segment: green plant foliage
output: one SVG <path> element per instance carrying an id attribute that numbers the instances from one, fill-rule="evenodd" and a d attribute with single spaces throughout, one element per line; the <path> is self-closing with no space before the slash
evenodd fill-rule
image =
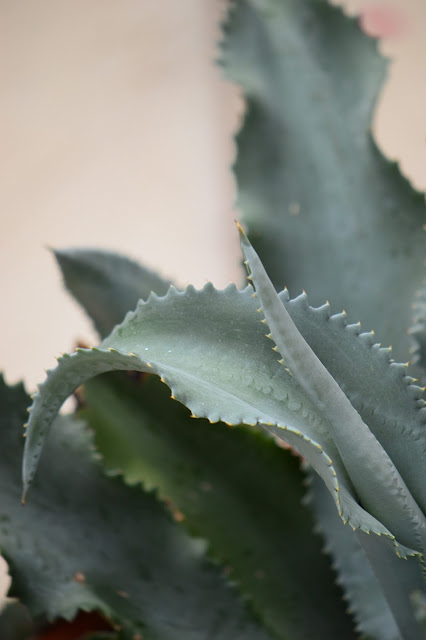
<path id="1" fill-rule="evenodd" d="M 177 290 L 169 282 L 124 257 L 96 250 L 63 250 L 55 253 L 67 288 L 89 314 L 102 338 L 99 346 L 62 355 L 35 395 L 29 414 L 23 460 L 24 497 L 34 483 L 27 506 L 20 508 L 17 463 L 22 451 L 19 427 L 27 397 L 22 387 L 9 388 L 0 380 L 0 442 L 6 455 L 0 468 L 0 544 L 12 571 L 14 592 L 37 620 L 72 616 L 78 608 L 99 610 L 118 626 L 115 635 L 124 640 L 272 639 L 297 640 L 362 637 L 371 640 L 425 640 L 426 582 L 426 405 L 424 391 L 392 355 L 405 361 L 413 338 L 418 377 L 425 377 L 424 200 L 375 149 L 368 132 L 373 102 L 386 68 L 372 41 L 361 34 L 356 24 L 323 0 L 235 0 L 225 22 L 221 58 L 227 74 L 240 84 L 248 100 L 244 123 L 238 138 L 236 170 L 243 217 L 260 258 L 240 226 L 240 238 L 250 286 Z M 64 400 L 82 385 L 79 420 L 57 415 Z M 347 615 L 318 536 L 313 536 L 313 514 L 355 622 Z M 300 456 L 310 483 L 304 507 Z M 93 452 L 92 428 L 107 475 Z M 292 299 L 286 289 L 277 294 L 275 286 L 286 283 L 294 294 L 307 289 Z"/>
<path id="2" fill-rule="evenodd" d="M 375 330 L 379 340 L 386 346 L 393 345 L 396 360 L 407 361 L 410 343 L 406 331 L 411 325 L 411 303 L 424 277 L 425 240 L 422 228 L 425 219 L 424 196 L 414 193 L 395 165 L 386 161 L 376 149 L 369 135 L 371 115 L 377 93 L 385 74 L 386 63 L 376 52 L 376 43 L 362 34 L 355 21 L 347 18 L 324 0 L 240 0 L 233 3 L 224 30 L 222 61 L 226 74 L 242 88 L 247 105 L 244 125 L 237 138 L 238 152 L 235 169 L 239 190 L 239 205 L 253 241 L 276 287 L 287 286 L 293 295 L 307 291 L 312 304 L 320 305 L 329 297 L 334 311 L 345 309 L 354 322 L 360 320 L 365 330 Z"/>
<path id="3" fill-rule="evenodd" d="M 281 298 L 276 294 L 247 238 L 243 234 L 242 245 L 256 289 L 237 290 L 233 285 L 220 292 L 208 284 L 200 292 L 190 287 L 184 293 L 171 288 L 163 299 L 153 295 L 145 302 L 141 302 L 97 349 L 81 349 L 60 359 L 57 369 L 49 374 L 31 408 L 24 464 L 26 488 L 31 482 L 54 413 L 74 388 L 99 373 L 116 369 L 136 370 L 156 373 L 172 390 L 173 397 L 187 405 L 195 416 L 233 424 L 263 425 L 298 450 L 321 476 L 334 498 L 340 517 L 355 529 L 393 539 L 398 556 L 423 555 L 425 547 L 425 518 L 416 500 L 423 500 L 422 466 L 417 466 L 402 453 L 424 449 L 424 413 L 417 405 L 418 390 L 405 380 L 400 370 L 389 361 L 388 352 L 372 348 L 360 360 L 367 369 L 370 359 L 380 368 L 387 367 L 392 374 L 384 377 L 389 395 L 404 396 L 417 426 L 404 433 L 396 422 L 388 419 L 380 401 L 357 413 L 349 398 L 361 396 L 356 384 L 361 379 L 362 367 L 352 379 L 353 387 L 345 380 L 339 384 L 315 354 L 289 315 L 291 306 L 285 293 Z M 351 325 L 329 318 L 328 309 L 311 309 L 303 296 L 293 302 L 293 308 L 304 309 L 305 325 L 318 323 L 318 314 L 322 315 L 323 333 L 339 331 L 364 349 L 365 345 Z M 332 352 L 327 355 L 337 371 L 343 371 L 349 355 L 338 340 L 328 340 Z M 400 628 L 412 636 L 413 616 L 411 608 L 404 607 L 401 615 L 394 609 Z M 400 464 L 397 469 L 386 451 L 385 442 L 399 439 Z M 259 304 L 271 332 L 267 336 L 257 313 Z M 279 361 L 268 338 L 272 338 L 284 359 Z M 353 443 L 351 433 L 359 435 Z"/>
<path id="4" fill-rule="evenodd" d="M 153 376 L 132 380 L 120 374 L 107 374 L 93 379 L 85 385 L 83 416 L 95 430 L 97 447 L 103 453 L 105 466 L 111 470 L 121 469 L 128 483 L 142 481 L 145 487 L 156 487 L 162 498 L 170 500 L 184 520 L 182 524 L 193 534 L 209 541 L 209 553 L 227 569 L 228 574 L 250 601 L 257 614 L 279 638 L 354 638 L 350 620 L 344 613 L 343 603 L 321 549 L 321 538 L 312 536 L 313 522 L 307 509 L 302 506 L 303 487 L 298 458 L 258 432 L 240 426 L 231 429 L 222 423 L 211 425 L 206 420 L 193 421 L 181 405 L 169 399 L 167 389 Z"/>
<path id="5" fill-rule="evenodd" d="M 309 491 L 306 498 L 315 515 L 319 530 L 327 542 L 326 550 L 330 554 L 339 577 L 339 582 L 344 590 L 352 612 L 357 622 L 357 629 L 368 638 L 380 638 L 384 640 L 391 640 L 399 637 L 397 626 L 386 599 L 369 562 L 364 547 L 364 539 L 361 543 L 348 527 L 342 527 L 329 494 L 318 476 L 309 469 Z M 415 558 L 409 558 L 405 561 L 392 566 L 392 569 L 401 581 L 408 582 L 412 588 L 422 590 L 422 578 Z M 401 602 L 405 600 L 407 593 L 400 594 Z M 393 563 L 393 556 L 386 560 Z"/>
<path id="6" fill-rule="evenodd" d="M 60 357 L 58 368 L 50 373 L 35 399 L 30 415 L 24 468 L 27 485 L 31 480 L 54 412 L 76 387 L 96 374 L 115 369 L 137 370 L 156 373 L 171 387 L 173 396 L 188 406 L 195 415 L 214 421 L 222 420 L 230 424 L 268 424 L 286 428 L 285 438 L 311 462 L 329 486 L 344 517 L 357 527 L 389 534 L 381 525 L 361 511 L 350 497 L 352 484 L 339 451 L 320 408 L 304 392 L 295 376 L 279 363 L 256 312 L 258 303 L 250 288 L 238 292 L 233 285 L 222 291 L 218 291 L 208 284 L 200 292 L 190 287 L 183 293 L 172 288 L 163 299 L 152 295 L 146 304 L 141 302 L 97 349 L 79 349 L 73 354 Z M 416 416 L 423 420 L 423 413 L 418 409 L 402 376 L 394 376 L 393 381 L 396 395 L 405 391 Z M 337 347 L 331 359 L 346 357 Z M 410 446 L 411 433 L 406 438 L 406 447 Z M 304 298 L 298 302 L 308 310 Z M 372 348 L 370 356 L 380 357 Z M 417 438 L 422 435 L 420 421 Z M 324 319 L 325 330 L 331 325 Z M 345 334 L 346 328 L 342 325 L 340 331 Z M 358 395 L 356 387 L 350 394 Z M 413 539 L 410 544 L 417 550 Z M 410 465 L 408 460 L 406 466 L 408 472 Z M 420 490 L 425 486 L 418 482 Z"/>
<path id="7" fill-rule="evenodd" d="M 70 620 L 79 608 L 100 611 L 121 627 L 120 638 L 132 640 L 138 637 L 173 640 L 195 640 L 207 637 L 266 640 L 272 636 L 262 629 L 217 568 L 205 558 L 205 543 L 187 535 L 172 519 L 154 493 L 126 486 L 120 480 L 105 477 L 94 458 L 92 438 L 83 424 L 67 417 L 60 417 L 47 446 L 40 475 L 29 503 L 23 507 L 19 503 L 20 487 L 19 461 L 22 454 L 21 422 L 29 399 L 21 386 L 8 388 L 0 379 L 0 430 L 1 450 L 7 452 L 0 467 L 0 488 L 2 499 L 0 510 L 0 536 L 2 551 L 8 561 L 13 579 L 13 593 L 22 599 L 36 618 L 43 616 L 50 620 L 60 616 Z"/>
<path id="8" fill-rule="evenodd" d="M 16 601 L 11 601 L 0 611 L 0 636 L 2 640 L 32 640 L 34 637 L 34 633 L 35 629 L 27 609 L 20 603 Z"/>
<path id="9" fill-rule="evenodd" d="M 241 243 L 246 265 L 256 290 L 255 297 L 259 300 L 260 308 L 256 310 L 261 312 L 271 332 L 265 336 L 275 343 L 274 349 L 283 357 L 278 362 L 293 376 L 317 410 L 318 414 L 326 418 L 326 428 L 340 456 L 349 478 L 360 501 L 369 512 L 392 530 L 399 540 L 423 554 L 426 550 L 426 518 L 389 455 L 357 411 L 339 385 L 310 347 L 297 328 L 271 283 L 258 257 L 241 228 L 240 229 Z M 399 451 L 405 450 L 405 440 L 414 442 L 422 448 L 426 441 L 426 431 L 419 428 L 415 434 L 411 433 L 404 438 L 399 438 Z M 416 470 L 414 490 L 420 498 L 420 504 L 424 504 L 419 492 L 424 489 L 422 469 L 420 465 Z M 407 460 L 400 472 L 407 477 L 404 469 L 413 468 L 412 461 Z"/>

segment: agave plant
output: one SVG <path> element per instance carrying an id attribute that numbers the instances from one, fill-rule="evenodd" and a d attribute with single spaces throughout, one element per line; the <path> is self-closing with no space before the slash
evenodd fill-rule
<path id="1" fill-rule="evenodd" d="M 248 102 L 245 122 L 238 139 L 237 173 L 240 206 L 252 243 L 239 225 L 243 258 L 248 270 L 249 286 L 181 290 L 124 257 L 99 251 L 65 250 L 55 252 L 68 289 L 89 313 L 103 341 L 97 346 L 62 355 L 34 397 L 27 426 L 23 466 L 24 496 L 35 482 L 24 509 L 18 507 L 20 442 L 18 432 L 28 398 L 22 388 L 0 385 L 2 447 L 9 455 L 0 472 L 3 501 L 0 517 L 0 542 L 11 567 L 15 592 L 36 618 L 72 617 L 78 609 L 98 610 L 116 626 L 110 633 L 126 639 L 308 639 L 365 637 L 380 640 L 420 640 L 425 637 L 426 465 L 426 411 L 423 390 L 409 373 L 425 378 L 423 350 L 426 327 L 423 300 L 424 202 L 376 150 L 368 134 L 372 105 L 385 65 L 355 24 L 322 0 L 242 0 L 232 6 L 223 29 L 222 63 L 229 75 L 243 87 Z M 64 400 L 80 386 L 78 419 L 57 415 Z M 414 336 L 415 369 L 392 359 L 406 359 Z M 291 299 L 287 289 L 276 293 L 282 281 L 293 291 L 308 290 Z M 88 426 L 110 476 L 104 475 Z M 333 569 L 320 550 L 323 538 Z M 350 607 L 346 614 L 339 587 Z"/>

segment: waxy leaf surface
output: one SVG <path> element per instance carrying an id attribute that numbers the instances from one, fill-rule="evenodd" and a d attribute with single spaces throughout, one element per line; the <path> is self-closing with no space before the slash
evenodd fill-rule
<path id="1" fill-rule="evenodd" d="M 96 350 L 82 350 L 60 359 L 58 368 L 41 387 L 31 412 L 25 461 L 26 482 L 30 482 L 53 414 L 75 387 L 98 373 L 113 369 L 135 369 L 156 373 L 171 387 L 174 396 L 189 407 L 195 415 L 214 421 L 222 420 L 231 424 L 254 424 L 259 423 L 283 426 L 287 429 L 275 429 L 286 441 L 300 451 L 318 471 L 333 494 L 343 518 L 356 527 L 389 535 L 389 531 L 362 509 L 354 499 L 351 484 L 324 420 L 292 377 L 278 361 L 270 340 L 266 339 L 256 309 L 257 302 L 249 288 L 239 293 L 233 285 L 222 291 L 217 291 L 209 284 L 201 292 L 189 287 L 184 293 L 171 289 L 164 298 L 151 297 L 147 303 L 140 303 L 135 313 L 129 315 Z M 395 393 L 404 393 L 413 418 L 422 421 L 424 417 L 400 375 L 394 378 Z M 336 331 L 336 325 L 317 310 L 310 310 L 303 298 L 292 307 L 305 306 L 304 316 L 312 315 L 316 323 L 322 314 L 322 329 L 326 336 L 328 330 Z M 384 362 L 374 349 L 366 351 L 365 370 L 369 367 L 370 358 L 385 373 L 390 366 L 388 358 Z M 359 337 L 341 325 L 339 330 L 344 340 L 359 341 Z M 343 357 L 339 347 L 329 358 Z M 362 380 L 362 367 L 356 379 Z M 399 469 L 404 478 L 406 472 L 399 465 Z"/>

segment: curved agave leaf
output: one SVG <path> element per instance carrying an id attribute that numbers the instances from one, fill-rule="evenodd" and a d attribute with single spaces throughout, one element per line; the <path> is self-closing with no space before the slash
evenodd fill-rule
<path id="1" fill-rule="evenodd" d="M 271 331 L 267 337 L 272 339 L 284 359 L 279 362 L 286 366 L 329 425 L 330 432 L 357 493 L 366 509 L 394 532 L 399 540 L 423 553 L 426 551 L 426 518 L 388 454 L 353 406 L 338 384 L 301 335 L 275 290 L 259 258 L 241 228 L 239 227 L 242 249 L 249 272 L 249 279 L 253 281 L 260 304 L 260 308 Z M 421 468 L 417 471 L 422 474 Z"/>
<path id="2" fill-rule="evenodd" d="M 160 295 L 166 293 L 170 283 L 159 276 L 154 272 L 127 258 L 116 253 L 94 249 L 78 249 L 71 249 L 53 250 L 55 257 L 61 269 L 66 287 L 83 307 L 92 319 L 99 334 L 103 337 L 109 334 L 115 325 L 121 322 L 127 312 L 135 308 L 139 299 L 146 299 L 153 290 Z"/>
<path id="3" fill-rule="evenodd" d="M 92 438 L 84 424 L 60 415 L 54 432 L 47 445 L 40 475 L 31 502 L 23 508 L 19 502 L 20 485 L 19 460 L 22 454 L 21 426 L 28 398 L 22 387 L 7 387 L 0 377 L 0 449 L 3 453 L 0 468 L 0 546 L 10 565 L 13 593 L 21 598 L 35 618 L 42 616 L 50 620 L 60 617 L 72 620 L 78 609 L 100 611 L 120 628 L 120 639 L 129 640 L 139 637 L 162 640 L 201 640 L 210 637 L 226 640 L 271 640 L 271 636 L 256 619 L 249 607 L 241 601 L 238 592 L 227 583 L 220 568 L 206 559 L 204 542 L 190 537 L 173 519 L 153 492 L 143 492 L 140 487 L 129 487 L 116 478 L 106 477 L 94 457 Z"/>
<path id="4" fill-rule="evenodd" d="M 226 74 L 242 88 L 247 104 L 244 125 L 237 138 L 238 153 L 235 169 L 238 186 L 238 203 L 252 240 L 276 288 L 281 289 L 285 283 L 294 294 L 306 288 L 312 304 L 319 305 L 330 295 L 334 310 L 345 308 L 349 316 L 369 330 L 373 327 L 383 345 L 393 345 L 396 359 L 408 360 L 409 340 L 406 332 L 411 323 L 411 302 L 424 277 L 425 238 L 422 231 L 425 215 L 424 196 L 413 190 L 394 164 L 384 159 L 374 146 L 369 132 L 374 101 L 386 70 L 386 61 L 377 54 L 376 43 L 361 32 L 357 23 L 324 0 L 240 0 L 232 4 L 224 29 L 222 61 Z"/>
<path id="5" fill-rule="evenodd" d="M 164 298 L 151 297 L 147 303 L 140 302 L 135 313 L 131 313 L 96 350 L 79 349 L 73 354 L 60 357 L 57 369 L 50 373 L 40 389 L 31 408 L 25 452 L 24 466 L 25 486 L 31 483 L 44 440 L 52 420 L 63 402 L 77 386 L 97 374 L 114 369 L 140 370 L 155 373 L 170 386 L 174 397 L 184 403 L 199 417 L 206 417 L 212 421 L 222 420 L 230 424 L 278 423 L 286 419 L 293 426 L 290 430 L 292 441 L 311 444 L 315 459 L 323 460 L 324 468 L 328 469 L 330 461 L 313 439 L 316 435 L 327 440 L 327 430 L 288 372 L 279 366 L 254 312 L 254 300 L 249 289 L 239 293 L 233 284 L 219 293 L 209 283 L 199 293 L 191 286 L 184 293 L 171 288 Z M 332 468 L 326 479 L 332 487 L 336 483 Z M 340 456 L 329 438 L 328 446 L 336 454 L 336 465 Z M 343 467 L 340 475 L 346 476 Z"/>
<path id="6" fill-rule="evenodd" d="M 406 373 L 406 366 L 391 361 L 391 350 L 382 348 L 374 342 L 374 333 L 361 333 L 360 324 L 348 325 L 345 314 L 331 316 L 329 304 L 316 309 L 309 307 L 305 293 L 291 301 L 286 290 L 279 295 L 305 340 L 345 392 L 353 405 L 392 459 L 409 486 L 416 500 L 426 513 L 426 484 L 422 472 L 424 452 L 426 448 L 426 411 L 422 397 L 423 392 Z M 149 272 L 132 262 L 131 272 L 135 277 L 116 278 L 116 263 L 127 260 L 114 254 L 102 253 L 102 260 L 98 260 L 98 252 L 66 250 L 59 253 L 67 258 L 59 261 L 64 278 L 70 291 L 84 307 L 96 324 L 101 320 L 112 328 L 118 315 L 124 316 L 123 299 L 129 301 L 129 311 L 136 303 L 142 290 L 147 292 L 153 283 Z M 88 298 L 82 296 L 80 291 L 89 288 L 92 294 L 94 285 L 91 265 L 94 261 L 97 273 L 96 286 L 101 303 L 95 304 L 92 297 Z M 417 329 L 421 333 L 424 329 L 421 319 L 425 315 L 422 310 L 423 298 L 420 294 L 416 305 Z"/>
<path id="7" fill-rule="evenodd" d="M 343 518 L 354 526 L 392 536 L 390 531 L 357 504 L 352 488 L 336 447 L 328 432 L 328 426 L 295 380 L 277 361 L 255 313 L 257 304 L 249 289 L 239 293 L 233 285 L 220 293 L 209 284 L 199 293 L 190 287 L 183 294 L 173 289 L 162 300 L 152 296 L 148 302 L 139 304 L 136 312 L 128 315 L 124 323 L 115 329 L 98 350 L 82 350 L 60 360 L 58 368 L 42 386 L 31 412 L 24 465 L 26 488 L 31 481 L 52 414 L 53 400 L 56 411 L 72 389 L 86 379 L 109 368 L 137 369 L 157 373 L 172 388 L 173 396 L 188 406 L 196 415 L 207 417 L 213 421 L 221 419 L 232 424 L 268 423 L 287 428 L 278 430 L 281 436 L 304 455 L 319 472 L 333 494 Z"/>
<path id="8" fill-rule="evenodd" d="M 170 499 L 184 519 L 182 524 L 191 534 L 209 541 L 209 554 L 229 568 L 229 578 L 237 583 L 257 614 L 278 637 L 305 640 L 309 638 L 352 638 L 354 634 L 351 618 L 345 614 L 345 607 L 321 548 L 320 538 L 312 535 L 313 523 L 306 508 L 301 503 L 303 492 L 303 477 L 296 457 L 256 431 L 240 426 L 231 429 L 222 423 L 211 425 L 205 420 L 191 420 L 186 409 L 170 399 L 168 390 L 155 376 L 145 375 L 137 379 L 118 373 L 97 376 L 84 385 L 82 416 L 94 430 L 96 445 L 103 457 L 103 465 L 110 470 L 118 470 L 129 484 L 142 483 L 145 488 L 156 488 L 160 497 Z M 111 322 L 116 316 L 115 300 L 120 304 L 124 296 L 136 305 L 144 273 L 140 271 L 138 277 L 117 281 L 113 278 L 115 258 L 108 253 L 97 269 L 106 271 L 97 281 L 97 287 L 105 290 L 109 305 L 99 307 L 79 295 L 86 276 L 87 252 L 72 252 L 73 260 L 59 262 L 68 287 L 96 322 L 98 316 Z M 75 261 L 78 265 L 79 280 L 68 275 L 76 270 Z"/>
<path id="9" fill-rule="evenodd" d="M 305 293 L 292 301 L 285 290 L 279 296 L 306 341 L 348 397 L 353 405 L 392 459 L 419 504 L 426 513 L 426 485 L 423 468 L 426 445 L 426 413 L 423 389 L 414 384 L 412 378 L 406 375 L 407 367 L 391 360 L 391 351 L 374 343 L 374 333 L 361 333 L 360 324 L 348 324 L 345 314 L 330 315 L 329 305 L 315 309 L 309 306 Z"/>

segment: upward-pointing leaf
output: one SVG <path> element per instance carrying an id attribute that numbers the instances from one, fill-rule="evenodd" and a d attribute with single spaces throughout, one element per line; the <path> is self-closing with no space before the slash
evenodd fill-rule
<path id="1" fill-rule="evenodd" d="M 411 302 L 424 276 L 425 239 L 421 228 L 425 218 L 424 197 L 414 192 L 395 166 L 383 159 L 372 143 L 369 132 L 374 101 L 385 72 L 385 61 L 377 55 L 375 42 L 363 35 L 356 22 L 347 18 L 325 0 L 240 0 L 233 3 L 225 26 L 222 58 L 226 73 L 242 87 L 247 103 L 244 125 L 237 139 L 238 153 L 235 169 L 239 192 L 239 205 L 253 241 L 275 286 L 280 290 L 285 284 L 294 295 L 307 290 L 312 305 L 320 305 L 329 297 L 335 312 L 345 308 L 353 322 L 360 320 L 365 330 L 375 329 L 380 343 L 393 346 L 396 360 L 407 361 L 409 351 L 409 339 L 406 332 L 411 323 Z"/>
<path id="2" fill-rule="evenodd" d="M 271 332 L 267 337 L 272 339 L 284 359 L 279 362 L 288 369 L 328 425 L 329 433 L 339 452 L 357 494 L 364 507 L 390 529 L 405 544 L 425 553 L 426 549 L 426 519 L 392 460 L 374 434 L 363 420 L 337 382 L 312 350 L 297 328 L 275 290 L 256 253 L 239 225 L 242 249 L 249 272 L 249 279 L 254 282 L 261 312 Z"/>

